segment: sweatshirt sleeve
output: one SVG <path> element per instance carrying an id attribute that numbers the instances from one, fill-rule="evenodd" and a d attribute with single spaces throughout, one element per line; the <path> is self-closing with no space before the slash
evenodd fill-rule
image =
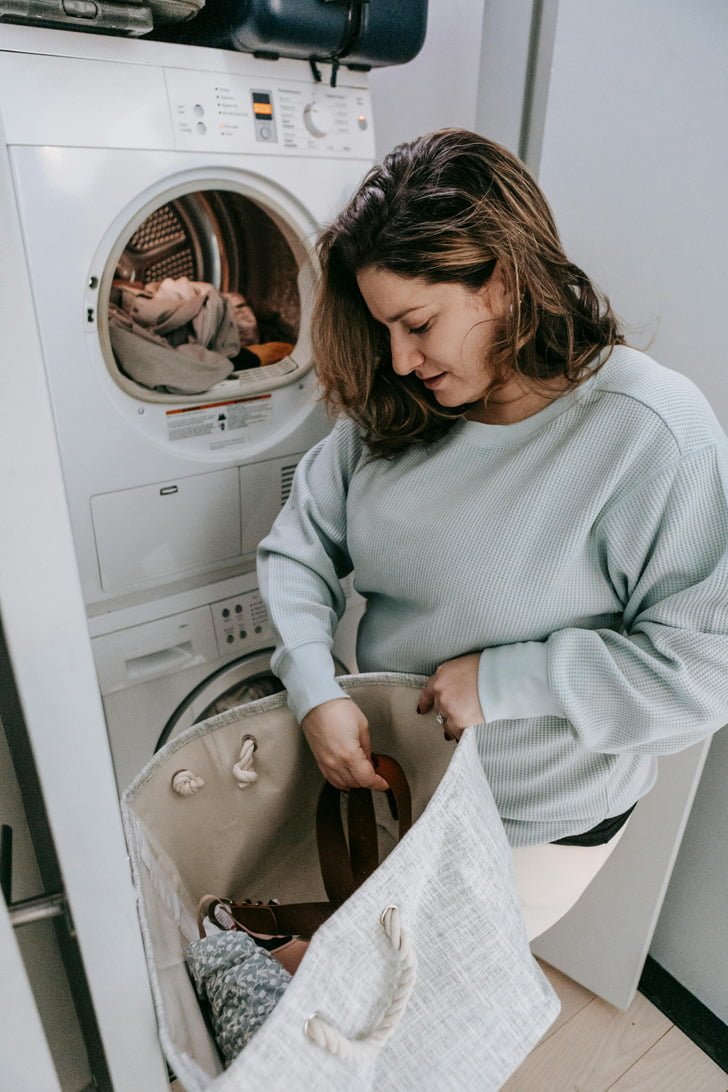
<path id="1" fill-rule="evenodd" d="M 290 496 L 267 537 L 261 542 L 258 552 L 258 578 L 277 641 L 271 665 L 288 691 L 289 704 L 299 722 L 311 708 L 325 701 L 346 696 L 336 682 L 331 650 L 336 627 L 345 607 L 345 597 L 339 581 L 353 569 L 346 545 L 346 505 L 349 480 L 360 454 L 361 444 L 351 422 L 343 421 L 337 424 L 330 435 L 306 454 L 297 467 Z"/>
<path id="2" fill-rule="evenodd" d="M 728 722 L 728 453 L 723 445 L 711 445 L 682 457 L 607 506 L 594 530 L 594 544 L 606 579 L 610 580 L 624 606 L 621 630 L 568 628 L 553 633 L 547 640 L 488 649 L 481 655 L 479 685 L 486 720 L 547 715 L 566 717 L 585 748 L 602 753 L 637 752 L 656 755 L 676 752 L 708 736 Z"/>

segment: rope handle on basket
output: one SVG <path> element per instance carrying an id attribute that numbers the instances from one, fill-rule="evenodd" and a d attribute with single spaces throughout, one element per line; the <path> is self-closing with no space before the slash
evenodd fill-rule
<path id="1" fill-rule="evenodd" d="M 232 771 L 240 789 L 243 790 L 258 781 L 258 774 L 253 768 L 253 757 L 258 745 L 254 736 L 247 734 L 242 737 L 240 754 L 238 760 L 233 766 Z"/>
<path id="2" fill-rule="evenodd" d="M 381 1046 L 390 1036 L 401 1019 L 414 986 L 417 964 L 416 955 L 407 933 L 401 925 L 399 909 L 395 906 L 388 906 L 379 918 L 393 949 L 400 956 L 400 969 L 397 983 L 386 1009 L 378 1023 L 368 1034 L 354 1038 L 347 1037 L 316 1012 L 304 1022 L 303 1028 L 304 1034 L 319 1046 L 344 1060 L 351 1059 L 364 1048 Z"/>

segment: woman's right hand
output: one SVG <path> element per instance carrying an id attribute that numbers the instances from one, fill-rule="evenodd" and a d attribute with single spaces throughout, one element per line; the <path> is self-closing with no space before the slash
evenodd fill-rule
<path id="1" fill-rule="evenodd" d="M 340 790 L 360 787 L 383 791 L 389 787 L 386 781 L 376 773 L 371 762 L 371 744 L 367 719 L 355 702 L 348 698 L 329 700 L 313 708 L 303 717 L 302 728 L 318 765 L 325 779 Z"/>

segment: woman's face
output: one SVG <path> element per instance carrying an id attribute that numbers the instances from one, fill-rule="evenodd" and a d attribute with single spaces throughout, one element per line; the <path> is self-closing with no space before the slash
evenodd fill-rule
<path id="1" fill-rule="evenodd" d="M 484 288 L 474 291 L 461 284 L 444 282 L 432 283 L 418 277 L 402 277 L 377 267 L 367 267 L 356 274 L 359 287 L 370 314 L 389 331 L 393 370 L 400 376 L 412 374 L 432 393 L 441 406 L 454 407 L 481 401 L 491 379 L 488 368 L 488 355 L 495 337 L 496 321 L 504 316 L 507 308 L 506 294 L 498 266 Z"/>

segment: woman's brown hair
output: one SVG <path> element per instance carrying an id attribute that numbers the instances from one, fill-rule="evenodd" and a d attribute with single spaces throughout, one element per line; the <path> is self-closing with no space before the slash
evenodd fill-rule
<path id="1" fill-rule="evenodd" d="M 387 329 L 372 318 L 357 287 L 356 272 L 371 267 L 433 283 L 454 282 L 476 291 L 483 287 L 498 263 L 512 309 L 500 323 L 487 363 L 493 378 L 485 398 L 518 373 L 533 384 L 560 377 L 575 386 L 599 350 L 624 341 L 609 304 L 581 269 L 566 259 L 548 202 L 520 160 L 503 147 L 467 130 L 443 129 L 396 147 L 364 180 L 346 208 L 319 237 L 318 252 L 322 275 L 313 313 L 312 334 L 317 371 L 324 398 L 332 411 L 348 415 L 361 427 L 372 454 L 387 456 L 413 444 L 435 442 L 468 408 L 443 409 L 415 376 L 397 377 L 392 368 Z"/>

